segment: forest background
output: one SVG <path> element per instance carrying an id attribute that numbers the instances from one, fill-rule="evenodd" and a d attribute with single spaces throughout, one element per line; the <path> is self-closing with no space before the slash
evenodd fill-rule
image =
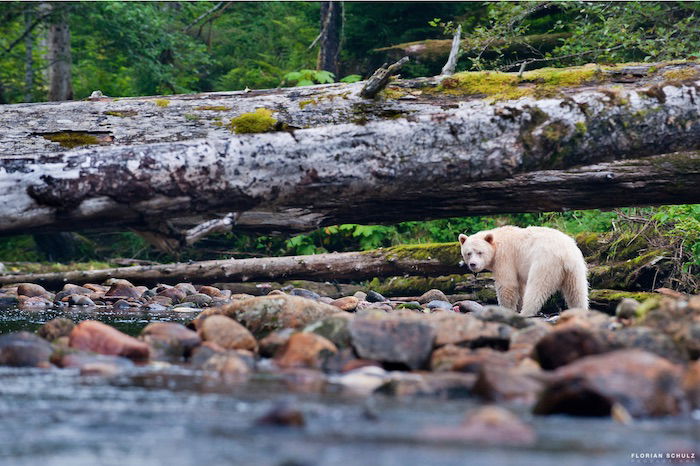
<path id="1" fill-rule="evenodd" d="M 543 66 L 566 66 L 593 63 L 654 62 L 673 60 L 697 60 L 700 55 L 700 2 L 404 2 L 342 2 L 338 52 L 333 71 L 319 66 L 319 36 L 323 23 L 323 2 L 0 2 L 0 104 L 54 100 L 49 79 L 55 64 L 48 38 L 52 29 L 64 28 L 69 41 L 63 57 L 71 99 L 84 99 L 97 89 L 112 97 L 190 93 L 285 87 L 339 81 L 350 82 L 368 77 L 387 55 L 379 49 L 415 41 L 449 40 L 456 26 L 461 24 L 464 38 L 457 70 L 494 69 L 514 72 L 524 60 L 530 69 Z M 700 268 L 700 204 L 635 208 L 465 217 L 405 222 L 392 225 L 337 225 L 298 235 L 250 235 L 236 232 L 211 236 L 174 256 L 156 249 L 134 232 L 72 232 L 59 235 L 23 235 L 0 238 L 0 261 L 11 271 L 66 270 L 151 261 L 163 262 L 235 257 L 256 257 L 370 249 L 397 244 L 454 241 L 459 233 L 468 233 L 505 224 L 554 226 L 570 234 L 620 232 L 677 250 L 684 275 L 697 275 Z M 443 63 L 427 57 L 412 61 L 402 69 L 401 78 L 438 75 Z"/>

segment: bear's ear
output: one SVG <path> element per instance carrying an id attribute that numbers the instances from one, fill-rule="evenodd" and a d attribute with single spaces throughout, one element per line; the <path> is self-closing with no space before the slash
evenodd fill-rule
<path id="1" fill-rule="evenodd" d="M 494 239 L 492 234 L 490 233 L 489 232 L 484 238 L 485 241 L 493 245 Z"/>
<path id="2" fill-rule="evenodd" d="M 466 235 L 462 234 L 459 235 L 459 240 L 460 244 L 464 244 L 468 238 Z"/>

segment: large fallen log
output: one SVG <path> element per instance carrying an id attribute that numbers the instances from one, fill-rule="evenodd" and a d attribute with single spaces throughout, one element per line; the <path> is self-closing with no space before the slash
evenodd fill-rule
<path id="1" fill-rule="evenodd" d="M 407 245 L 362 252 L 332 253 L 315 255 L 203 261 L 199 262 L 126 267 L 107 269 L 54 273 L 0 276 L 0 285 L 24 282 L 36 283 L 52 288 L 61 287 L 66 283 L 100 283 L 110 278 L 123 278 L 145 286 L 159 283 L 174 284 L 180 282 L 208 284 L 218 281 L 266 281 L 299 279 L 349 281 L 400 275 L 413 275 L 426 276 L 445 275 L 465 272 L 460 266 L 461 258 L 457 242 L 420 245 Z"/>
<path id="2" fill-rule="evenodd" d="M 505 92 L 474 89 L 456 75 L 436 88 L 432 80 L 420 80 L 395 84 L 383 101 L 359 98 L 362 83 L 266 91 L 179 96 L 162 99 L 137 98 L 4 106 L 0 118 L 0 233 L 128 227 L 165 234 L 235 212 L 236 228 L 260 230 L 306 230 L 337 223 L 379 223 L 485 213 L 553 210 L 647 204 L 700 202 L 698 157 L 696 152 L 672 153 L 700 147 L 700 99 L 698 93 L 698 65 L 683 64 L 655 70 L 647 66 L 608 70 L 578 69 L 556 77 L 561 82 L 579 85 L 557 88 L 541 74 L 525 74 L 524 80 L 512 85 L 513 75 L 477 75 L 487 83 L 498 77 Z M 259 134 L 231 134 L 227 119 L 259 107 L 271 109 L 281 131 Z M 87 148 L 65 151 L 59 144 L 89 144 Z M 517 100 L 498 100 L 516 95 L 525 95 Z M 688 79 L 667 81 L 677 75 Z"/>

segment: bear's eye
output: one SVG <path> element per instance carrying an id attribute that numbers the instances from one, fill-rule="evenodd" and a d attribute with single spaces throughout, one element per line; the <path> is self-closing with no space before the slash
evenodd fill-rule
<path id="1" fill-rule="evenodd" d="M 482 252 L 480 252 L 476 253 L 480 256 L 482 255 Z"/>
<path id="2" fill-rule="evenodd" d="M 467 255 L 467 256 L 471 256 L 472 254 L 472 252 L 468 252 Z"/>

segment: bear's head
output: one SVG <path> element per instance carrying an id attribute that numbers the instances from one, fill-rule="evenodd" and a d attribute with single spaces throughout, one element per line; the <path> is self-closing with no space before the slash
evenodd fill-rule
<path id="1" fill-rule="evenodd" d="M 485 269 L 490 269 L 495 253 L 495 247 L 493 235 L 490 233 L 483 235 L 476 234 L 469 237 L 463 234 L 459 234 L 459 241 L 461 245 L 461 253 L 465 263 L 473 273 L 480 272 Z"/>

